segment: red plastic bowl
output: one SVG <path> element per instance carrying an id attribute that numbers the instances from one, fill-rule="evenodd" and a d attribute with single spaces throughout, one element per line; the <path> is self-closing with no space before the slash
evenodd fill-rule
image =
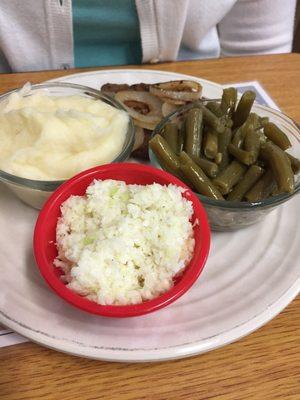
<path id="1" fill-rule="evenodd" d="M 210 242 L 210 231 L 205 211 L 196 195 L 183 183 L 178 179 L 166 172 L 146 165 L 126 163 L 114 163 L 89 169 L 77 175 L 60 186 L 50 197 L 41 211 L 37 220 L 34 233 L 34 252 L 36 261 L 42 275 L 50 287 L 62 298 L 74 306 L 87 312 L 108 317 L 132 317 L 152 312 L 166 306 L 182 296 L 193 284 L 199 276 L 205 264 L 209 252 Z M 175 184 L 186 189 L 183 196 L 192 201 L 194 210 L 193 223 L 197 217 L 199 224 L 194 225 L 195 248 L 193 258 L 180 277 L 176 279 L 172 288 L 157 298 L 134 305 L 100 305 L 85 298 L 68 289 L 60 278 L 62 271 L 52 264 L 58 253 L 55 245 L 57 220 L 60 215 L 60 206 L 70 195 L 84 195 L 87 187 L 94 179 L 112 179 L 124 181 L 128 184 L 151 184 L 155 182 L 161 184 Z"/>

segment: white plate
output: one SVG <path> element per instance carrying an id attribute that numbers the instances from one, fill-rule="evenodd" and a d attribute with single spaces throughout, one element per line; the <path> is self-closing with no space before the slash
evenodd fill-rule
<path id="1" fill-rule="evenodd" d="M 1 185 L 0 210 L 0 225 L 2 232 L 0 239 L 0 264 L 1 280 L 0 303 L 0 322 L 32 340 L 49 347 L 72 354 L 98 359 L 117 361 L 154 361 L 180 358 L 208 351 L 234 341 L 252 332 L 274 317 L 298 294 L 300 286 L 300 254 L 299 249 L 300 233 L 296 216 L 300 210 L 296 198 L 269 214 L 262 223 L 237 232 L 225 233 L 213 233 L 211 250 L 208 262 L 198 281 L 187 294 L 168 307 L 147 316 L 121 320 L 97 317 L 79 311 L 58 298 L 45 284 L 38 271 L 32 255 L 32 234 L 37 212 L 22 204 Z M 111 70 L 79 74 L 60 79 L 66 81 L 97 87 L 106 82 L 151 82 L 183 78 L 187 76 L 164 72 L 139 70 Z M 210 82 L 199 80 L 204 85 L 204 95 L 208 97 L 219 97 L 222 88 Z"/>

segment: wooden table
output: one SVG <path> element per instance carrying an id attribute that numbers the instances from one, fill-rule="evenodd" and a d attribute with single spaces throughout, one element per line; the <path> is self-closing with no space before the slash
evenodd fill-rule
<path id="1" fill-rule="evenodd" d="M 265 326 L 249 336 L 225 347 L 200 356 L 170 362 L 139 364 L 110 363 L 77 358 L 50 350 L 31 343 L 22 344 L 0 349 L 0 400 L 69 399 L 91 400 L 98 399 L 120 400 L 141 399 L 171 399 L 266 400 L 282 399 L 289 400 L 300 400 L 300 298 L 298 297 L 278 316 Z M 221 83 L 242 81 L 259 80 L 281 108 L 294 119 L 300 121 L 300 54 L 256 56 L 201 61 L 169 63 L 139 67 L 164 70 L 193 75 Z M 58 71 L 0 75 L 0 92 L 23 85 L 27 81 L 35 83 L 63 75 L 70 74 L 81 70 Z"/>

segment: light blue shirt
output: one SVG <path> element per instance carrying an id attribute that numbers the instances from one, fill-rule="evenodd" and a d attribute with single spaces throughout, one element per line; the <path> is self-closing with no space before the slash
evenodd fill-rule
<path id="1" fill-rule="evenodd" d="M 139 26 L 139 22 L 134 0 L 72 0 L 74 48 L 74 61 L 75 67 L 86 67 L 111 65 L 140 64 L 142 60 L 142 53 Z"/>

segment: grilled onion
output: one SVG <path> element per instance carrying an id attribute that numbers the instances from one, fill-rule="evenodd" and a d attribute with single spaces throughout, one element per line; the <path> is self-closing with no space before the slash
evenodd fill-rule
<path id="1" fill-rule="evenodd" d="M 121 91 L 115 94 L 115 99 L 118 101 L 123 104 L 123 105 L 128 112 L 130 116 L 141 123 L 151 126 L 155 126 L 160 121 L 162 116 L 161 107 L 162 104 L 160 100 L 150 93 L 141 91 L 137 92 L 128 90 Z M 138 125 L 141 126 L 141 124 Z"/>
<path id="2" fill-rule="evenodd" d="M 134 125 L 141 128 L 147 129 L 152 131 L 156 127 L 157 123 L 148 123 L 144 121 L 140 121 L 135 119 L 133 119 Z"/>
<path id="3" fill-rule="evenodd" d="M 177 110 L 179 106 L 165 102 L 164 102 L 162 106 L 162 114 L 164 117 L 173 112 Z"/>
<path id="4" fill-rule="evenodd" d="M 162 100 L 166 103 L 173 104 L 171 105 L 176 105 L 178 106 L 183 105 L 187 103 L 187 101 L 179 100 L 175 100 L 170 98 L 162 97 L 161 96 L 161 100 Z"/>
<path id="5" fill-rule="evenodd" d="M 161 83 L 154 84 L 150 86 L 150 93 L 152 93 L 156 96 L 166 99 L 171 99 L 177 101 L 194 101 L 200 98 L 202 93 L 202 86 L 197 82 L 192 81 L 188 80 L 182 80 L 178 81 L 172 81 Z"/>
<path id="6" fill-rule="evenodd" d="M 133 151 L 139 148 L 143 144 L 144 140 L 144 129 L 140 127 L 136 127 L 135 130 L 135 139 L 133 147 Z"/>

